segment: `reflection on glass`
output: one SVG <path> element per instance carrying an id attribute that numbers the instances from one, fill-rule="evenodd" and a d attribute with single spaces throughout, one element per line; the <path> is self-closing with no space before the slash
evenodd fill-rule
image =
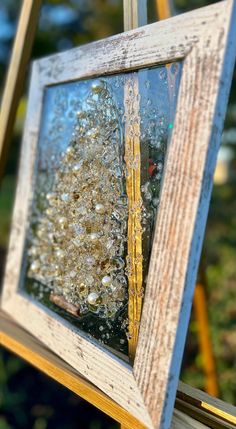
<path id="1" fill-rule="evenodd" d="M 143 292 L 147 275 L 153 229 L 159 202 L 160 188 L 166 150 L 173 122 L 181 67 L 176 62 L 170 66 L 163 66 L 136 72 L 58 85 L 46 89 L 45 93 L 34 185 L 34 192 L 25 252 L 25 270 L 23 282 L 25 290 L 35 298 L 92 336 L 113 349 L 124 354 L 128 354 L 128 299 L 131 290 L 132 246 L 136 249 L 136 235 L 140 234 L 141 288 Z M 132 218 L 131 209 L 139 194 L 140 227 L 137 228 L 138 216 Z"/>

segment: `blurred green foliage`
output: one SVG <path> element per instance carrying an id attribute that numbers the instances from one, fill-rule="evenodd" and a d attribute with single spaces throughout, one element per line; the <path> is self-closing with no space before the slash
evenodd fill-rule
<path id="1" fill-rule="evenodd" d="M 5 177 L 4 178 L 1 186 L 0 199 L 0 220 L 1 225 L 0 234 L 0 245 L 3 249 L 5 247 L 8 240 L 9 231 L 10 227 L 10 214 L 12 210 L 12 206 L 13 200 L 12 196 L 14 195 L 15 185 L 15 178 L 13 175 L 9 175 Z"/>
<path id="2" fill-rule="evenodd" d="M 235 260 L 236 246 L 236 74 L 234 78 L 223 138 L 223 148 L 227 148 L 231 154 L 226 163 L 228 174 L 227 180 L 214 186 L 205 239 L 202 264 L 205 273 L 211 335 L 216 359 L 218 378 L 221 397 L 225 400 L 236 404 L 236 268 Z M 5 351 L 0 350 L 0 429 L 25 428 L 41 429 L 54 428 L 111 429 L 116 427 L 114 423 L 98 414 L 96 410 L 81 401 L 65 389 L 59 386 Z M 33 58 L 50 54 L 117 33 L 122 31 L 122 0 L 46 0 L 43 4 L 39 25 L 33 49 Z M 24 114 L 25 98 L 20 107 L 5 176 L 1 187 L 0 198 L 0 267 L 3 263 L 2 255 L 8 240 L 10 217 L 15 189 L 16 176 L 19 154 L 19 144 Z M 1 0 L 0 7 L 0 82 L 3 88 L 4 77 L 21 2 L 13 0 Z M 192 314 L 182 371 L 182 379 L 195 387 L 204 388 L 204 368 L 197 341 L 197 322 Z M 174 0 L 175 12 L 184 12 L 213 2 L 205 0 Z M 156 20 L 155 1 L 148 1 L 149 9 L 149 21 Z"/>

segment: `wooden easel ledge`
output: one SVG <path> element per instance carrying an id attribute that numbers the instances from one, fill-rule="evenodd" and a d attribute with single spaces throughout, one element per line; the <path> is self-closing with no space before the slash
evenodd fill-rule
<path id="1" fill-rule="evenodd" d="M 141 423 L 97 388 L 86 380 L 76 371 L 46 347 L 39 341 L 18 325 L 8 316 L 2 311 L 0 311 L 0 344 L 23 359 L 85 400 L 89 402 L 121 424 L 121 429 L 146 429 Z M 236 407 L 225 403 L 185 384 L 180 382 L 177 395 L 171 429 L 202 429 L 206 428 L 221 429 L 232 429 L 236 427 Z"/>

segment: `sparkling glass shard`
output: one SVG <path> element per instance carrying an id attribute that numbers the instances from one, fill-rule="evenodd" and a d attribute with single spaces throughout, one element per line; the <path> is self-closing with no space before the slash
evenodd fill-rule
<path id="1" fill-rule="evenodd" d="M 142 302 L 148 270 L 154 226 L 159 203 L 166 151 L 172 130 L 181 71 L 181 63 L 140 70 L 135 72 L 56 85 L 45 89 L 44 102 L 35 171 L 33 198 L 25 247 L 25 261 L 21 284 L 27 293 L 75 325 L 118 353 L 128 355 L 128 347 L 135 349 Z"/>

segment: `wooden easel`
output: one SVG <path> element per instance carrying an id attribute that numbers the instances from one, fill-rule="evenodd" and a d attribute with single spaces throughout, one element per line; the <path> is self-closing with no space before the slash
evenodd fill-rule
<path id="1" fill-rule="evenodd" d="M 34 366 L 107 414 L 121 424 L 121 429 L 145 429 L 142 424 L 112 400 L 86 380 L 82 376 L 49 350 L 35 338 L 26 332 L 0 310 L 0 343 L 9 350 L 18 355 Z M 13 127 L 19 102 L 36 29 L 41 2 L 40 0 L 24 0 L 19 22 L 4 92 L 2 100 L 2 107 L 0 117 L 0 178 L 3 174 L 8 150 L 13 131 Z M 196 428 L 234 428 L 236 424 L 236 408 L 188 386 L 180 382 L 172 423 L 172 429 Z M 126 30 L 142 25 L 146 23 L 146 0 L 124 0 L 124 26 Z M 158 11 L 167 14 L 168 8 L 162 7 Z"/>

